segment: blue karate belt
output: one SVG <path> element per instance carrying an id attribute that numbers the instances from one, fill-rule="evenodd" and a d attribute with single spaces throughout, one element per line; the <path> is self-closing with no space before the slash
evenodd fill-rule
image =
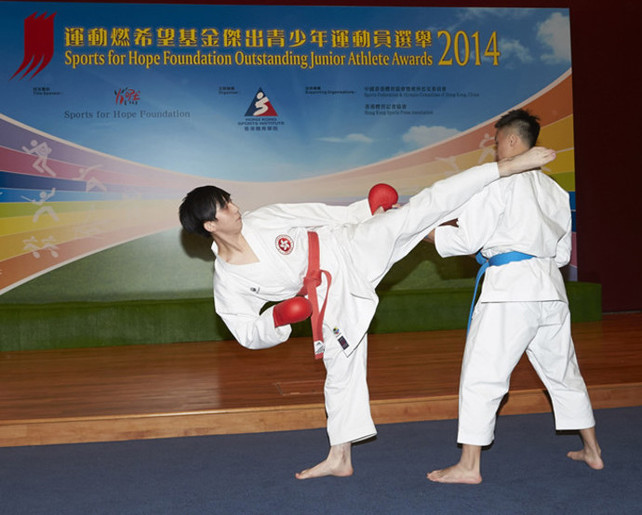
<path id="1" fill-rule="evenodd" d="M 501 266 L 513 262 L 525 260 L 533 258 L 534 256 L 516 251 L 512 251 L 496 255 L 488 259 L 483 256 L 480 250 L 475 256 L 476 260 L 481 266 L 477 274 L 476 279 L 474 293 L 469 314 L 467 329 L 467 334 L 470 327 L 473 312 L 477 295 L 478 286 L 482 277 L 489 266 Z"/>

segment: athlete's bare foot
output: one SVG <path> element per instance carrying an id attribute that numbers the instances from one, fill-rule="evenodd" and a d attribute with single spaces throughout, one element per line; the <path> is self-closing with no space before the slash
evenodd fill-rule
<path id="1" fill-rule="evenodd" d="M 499 174 L 503 177 L 530 170 L 539 168 L 555 159 L 556 155 L 554 150 L 542 147 L 533 147 L 525 152 L 502 160 L 498 161 Z"/>
<path id="2" fill-rule="evenodd" d="M 339 445 L 331 446 L 328 456 L 326 459 L 315 466 L 304 470 L 294 475 L 298 479 L 308 479 L 328 476 L 347 477 L 353 475 L 353 469 L 351 461 L 351 443 L 347 442 Z"/>
<path id="3" fill-rule="evenodd" d="M 460 460 L 457 464 L 447 468 L 435 470 L 427 474 L 427 478 L 433 482 L 448 483 L 477 484 L 482 483 L 482 478 L 480 473 L 481 451 L 481 446 L 467 444 L 463 444 Z"/>
<path id="4" fill-rule="evenodd" d="M 576 461 L 583 461 L 591 468 L 596 470 L 600 470 L 604 468 L 604 464 L 602 459 L 599 453 L 592 452 L 586 448 L 578 451 L 569 451 L 566 456 Z"/>
<path id="5" fill-rule="evenodd" d="M 567 453 L 568 457 L 576 461 L 583 461 L 590 467 L 596 470 L 600 470 L 604 468 L 604 463 L 601 457 L 601 449 L 598 444 L 595 432 L 595 427 L 590 427 L 592 428 L 583 429 L 579 431 L 581 437 L 583 441 L 584 445 L 583 449 L 576 451 L 571 451 Z"/>
<path id="6" fill-rule="evenodd" d="M 460 463 L 444 469 L 435 470 L 427 474 L 427 478 L 434 482 L 447 483 L 478 484 L 482 482 L 482 478 L 478 471 L 466 469 Z"/>

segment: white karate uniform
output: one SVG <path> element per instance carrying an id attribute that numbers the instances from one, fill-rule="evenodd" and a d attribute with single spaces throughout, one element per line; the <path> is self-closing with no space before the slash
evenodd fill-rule
<path id="1" fill-rule="evenodd" d="M 375 288 L 394 263 L 406 255 L 438 224 L 449 217 L 450 213 L 483 188 L 499 177 L 496 163 L 480 166 L 438 182 L 414 196 L 402 207 L 372 217 L 366 200 L 345 207 L 316 204 L 276 204 L 243 214 L 242 233 L 258 258 L 258 263 L 242 265 L 227 264 L 218 256 L 215 262 L 214 291 L 216 311 L 241 345 L 251 349 L 264 349 L 286 341 L 291 333 L 291 326 L 274 327 L 273 306 L 260 313 L 266 302 L 287 300 L 299 292 L 308 267 L 308 229 L 319 234 L 320 268 L 332 274 L 329 290 L 325 279 L 317 291 L 319 306 L 327 299 L 323 328 L 325 344 L 324 361 L 326 369 L 325 395 L 328 431 L 331 445 L 361 440 L 377 434 L 369 409 L 369 396 L 366 379 L 367 359 L 367 332 L 378 302 Z M 215 242 L 211 249 L 217 254 Z"/>
<path id="2" fill-rule="evenodd" d="M 509 389 L 510 376 L 524 351 L 552 397 L 557 430 L 590 428 L 594 425 L 593 413 L 585 384 L 579 370 L 571 336 L 569 308 L 563 278 L 558 268 L 569 262 L 571 249 L 571 216 L 568 195 L 558 184 L 540 171 L 532 171 L 495 182 L 467 202 L 458 214 L 458 226 L 441 226 L 435 232 L 435 246 L 442 257 L 474 254 L 480 249 L 485 258 L 516 250 L 536 257 L 486 269 L 479 301 L 474 310 L 463 359 L 459 395 L 459 420 L 458 443 L 487 446 L 494 438 L 495 417 L 500 402 Z"/>

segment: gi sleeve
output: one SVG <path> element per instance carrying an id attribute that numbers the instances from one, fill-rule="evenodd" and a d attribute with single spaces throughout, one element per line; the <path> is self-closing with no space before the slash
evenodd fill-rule
<path id="1" fill-rule="evenodd" d="M 290 325 L 275 327 L 273 317 L 273 306 L 260 313 L 265 301 L 254 296 L 237 291 L 233 291 L 225 285 L 224 281 L 215 279 L 214 294 L 214 300 L 216 312 L 222 319 L 236 340 L 244 347 L 255 350 L 273 347 L 284 342 L 289 338 L 292 329 Z"/>
<path id="2" fill-rule="evenodd" d="M 564 235 L 560 239 L 557 244 L 555 259 L 556 265 L 560 268 L 566 265 L 570 262 L 572 245 L 572 220 L 569 211 L 569 214 Z"/>
<path id="3" fill-rule="evenodd" d="M 435 247 L 441 257 L 447 257 L 474 254 L 481 249 L 494 232 L 504 211 L 502 188 L 506 181 L 498 181 L 486 187 L 467 201 L 459 212 L 457 226 L 440 226 L 435 229 Z"/>
<path id="4" fill-rule="evenodd" d="M 372 216 L 366 199 L 344 206 L 337 206 L 320 203 L 276 204 L 259 208 L 251 213 L 265 220 L 274 219 L 280 226 L 289 221 L 294 222 L 295 226 L 309 228 L 330 225 L 361 222 Z"/>

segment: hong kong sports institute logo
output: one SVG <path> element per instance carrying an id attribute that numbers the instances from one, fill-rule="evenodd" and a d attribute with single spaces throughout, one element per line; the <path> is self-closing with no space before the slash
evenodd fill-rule
<path id="1" fill-rule="evenodd" d="M 245 114 L 246 117 L 276 117 L 277 113 L 264 91 L 260 88 L 259 88 Z"/>
<path id="2" fill-rule="evenodd" d="M 239 126 L 242 126 L 244 131 L 256 133 L 276 133 L 284 125 L 284 121 L 280 119 L 272 103 L 262 88 L 259 88 L 246 111 L 244 119 L 238 122 Z"/>
<path id="3" fill-rule="evenodd" d="M 19 79 L 22 79 L 30 74 L 30 79 L 36 76 L 48 65 L 52 58 L 54 50 L 54 24 L 55 12 L 49 15 L 46 12 L 40 15 L 34 13 L 24 19 L 24 56 L 21 64 L 12 76 L 10 80 L 22 73 Z"/>

